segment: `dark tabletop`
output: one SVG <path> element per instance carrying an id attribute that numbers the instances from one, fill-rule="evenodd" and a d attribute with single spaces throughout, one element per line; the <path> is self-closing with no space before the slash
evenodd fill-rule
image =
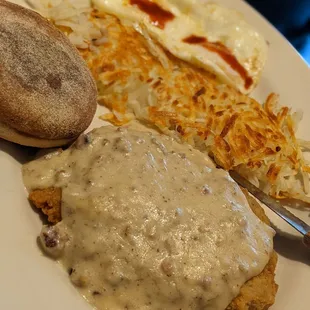
<path id="1" fill-rule="evenodd" d="M 310 0 L 246 0 L 271 22 L 279 31 L 283 33 L 286 37 L 304 57 L 310 64 Z"/>

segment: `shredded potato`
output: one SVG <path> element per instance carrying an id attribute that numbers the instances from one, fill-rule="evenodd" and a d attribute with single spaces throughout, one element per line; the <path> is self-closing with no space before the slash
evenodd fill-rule
<path id="1" fill-rule="evenodd" d="M 298 121 L 302 118 L 300 113 L 292 113 L 288 107 L 278 106 L 278 96 L 272 93 L 263 105 L 232 88 L 217 81 L 213 75 L 175 58 L 152 39 L 142 25 L 137 24 L 133 27 L 123 24 L 116 18 L 110 15 L 97 12 L 93 10 L 89 18 L 96 29 L 105 29 L 105 39 L 93 47 L 80 49 L 81 54 L 87 62 L 97 83 L 99 95 L 98 102 L 110 109 L 111 113 L 100 117 L 118 126 L 123 125 L 135 119 L 151 124 L 166 134 L 171 135 L 194 146 L 212 157 L 219 166 L 227 170 L 233 169 L 270 195 L 280 198 L 293 197 L 308 201 L 310 165 L 304 160 L 303 151 L 309 150 L 309 142 L 299 142 L 295 136 Z"/>

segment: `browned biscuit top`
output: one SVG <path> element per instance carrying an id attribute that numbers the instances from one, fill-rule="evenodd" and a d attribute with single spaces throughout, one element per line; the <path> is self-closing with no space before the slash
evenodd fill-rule
<path id="1" fill-rule="evenodd" d="M 71 138 L 76 136 L 88 127 L 96 110 L 96 86 L 86 65 L 76 50 L 65 36 L 44 18 L 32 11 L 6 1 L 0 0 L 0 121 L 21 132 L 45 139 L 54 139 Z"/>

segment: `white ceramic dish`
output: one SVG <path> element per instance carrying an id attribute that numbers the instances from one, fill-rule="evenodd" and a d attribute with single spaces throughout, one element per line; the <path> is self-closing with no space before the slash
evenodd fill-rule
<path id="1" fill-rule="evenodd" d="M 21 164 L 30 158 L 27 149 L 0 140 L 0 195 L 1 199 L 0 238 L 1 249 L 0 254 L 0 309 L 7 310 L 47 310 L 64 309 L 87 310 L 92 309 L 80 296 L 71 284 L 65 271 L 53 261 L 43 256 L 37 246 L 36 239 L 41 227 L 41 221 L 38 215 L 31 209 L 27 200 L 21 177 Z M 302 109 L 304 113 L 304 118 L 300 125 L 298 137 L 310 140 L 310 71 L 307 65 L 285 39 L 267 22 L 257 13 L 244 2 L 240 0 L 220 0 L 218 2 L 243 12 L 249 22 L 258 28 L 268 41 L 270 46 L 268 62 L 259 86 L 252 96 L 262 101 L 271 91 L 281 94 L 281 103 L 296 109 Z M 309 282 L 310 276 L 310 252 L 303 247 L 299 236 L 287 225 L 267 210 L 269 216 L 277 229 L 278 233 L 275 239 L 275 248 L 279 254 L 279 259 L 276 278 L 279 289 L 273 310 L 307 310 L 310 306 Z M 306 221 L 310 223 L 309 212 L 295 212 Z M 96 117 L 91 127 L 97 127 L 105 124 Z M 97 114 L 102 113 L 103 108 L 98 108 Z M 16 0 L 13 2 L 20 2 L 23 0 Z"/>

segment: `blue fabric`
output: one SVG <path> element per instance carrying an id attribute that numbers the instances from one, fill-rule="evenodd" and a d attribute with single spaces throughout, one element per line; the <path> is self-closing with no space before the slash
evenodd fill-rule
<path id="1" fill-rule="evenodd" d="M 246 0 L 272 23 L 277 29 L 283 33 L 286 37 L 297 49 L 310 64 L 310 0 Z"/>

